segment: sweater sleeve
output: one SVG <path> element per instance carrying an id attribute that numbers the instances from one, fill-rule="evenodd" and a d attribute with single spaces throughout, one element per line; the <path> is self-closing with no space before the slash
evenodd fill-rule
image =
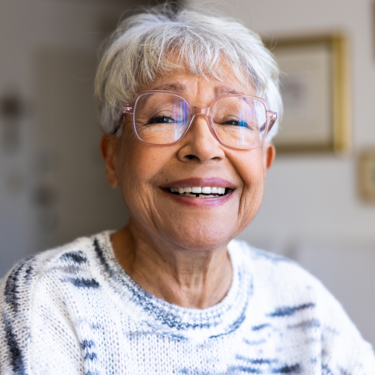
<path id="1" fill-rule="evenodd" d="M 84 372 L 81 356 L 82 351 L 73 326 L 65 306 L 64 299 L 58 285 L 45 269 L 47 261 L 42 259 L 47 257 L 43 254 L 31 259 L 23 261 L 14 267 L 2 281 L 0 285 L 0 374 L 5 375 L 15 374 L 19 375 L 68 374 L 83 374 Z"/>
<path id="2" fill-rule="evenodd" d="M 375 374 L 375 356 L 371 345 L 365 341 L 340 304 L 331 294 L 326 288 L 322 286 L 319 281 L 319 287 L 320 296 L 319 307 L 322 327 L 322 355 L 321 359 L 322 363 L 322 375 L 339 374 L 364 375 L 371 375 Z"/>

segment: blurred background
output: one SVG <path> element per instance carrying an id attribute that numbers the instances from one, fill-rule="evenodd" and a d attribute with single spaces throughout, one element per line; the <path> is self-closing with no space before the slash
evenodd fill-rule
<path id="1" fill-rule="evenodd" d="M 126 223 L 128 214 L 118 191 L 110 188 L 106 181 L 98 147 L 100 135 L 92 94 L 93 80 L 98 59 L 98 46 L 115 27 L 120 17 L 126 17 L 136 6 L 153 4 L 148 0 L 0 0 L 0 279 L 16 261 L 36 252 L 106 229 L 119 228 Z M 226 3 L 210 2 L 209 6 L 244 21 L 246 25 L 268 40 L 281 37 L 340 32 L 346 35 L 350 47 L 348 56 L 351 112 L 350 149 L 339 155 L 332 152 L 317 152 L 279 153 L 268 175 L 263 204 L 256 218 L 240 237 L 255 246 L 292 257 L 324 282 L 343 305 L 366 339 L 375 346 L 375 204 L 361 200 L 358 190 L 358 155 L 365 149 L 375 149 L 374 103 L 375 93 L 375 48 L 374 3 L 370 0 L 318 0 L 312 1 L 290 0 L 234 0 Z M 188 6 L 201 4 L 196 0 L 185 0 Z"/>

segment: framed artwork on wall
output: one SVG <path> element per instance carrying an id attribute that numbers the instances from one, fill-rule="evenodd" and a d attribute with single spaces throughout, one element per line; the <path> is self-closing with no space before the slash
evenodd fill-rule
<path id="1" fill-rule="evenodd" d="M 361 153 L 358 160 L 358 171 L 359 191 L 361 196 L 363 200 L 368 201 L 375 203 L 375 148 L 371 150 L 366 150 Z"/>
<path id="2" fill-rule="evenodd" d="M 281 90 L 284 106 L 284 115 L 280 125 L 280 132 L 275 138 L 275 144 L 278 152 L 284 153 L 297 152 L 335 152 L 340 153 L 348 151 L 350 147 L 350 115 L 347 40 L 343 35 L 325 35 L 296 38 L 281 38 L 265 43 L 273 53 L 279 65 L 281 72 Z"/>

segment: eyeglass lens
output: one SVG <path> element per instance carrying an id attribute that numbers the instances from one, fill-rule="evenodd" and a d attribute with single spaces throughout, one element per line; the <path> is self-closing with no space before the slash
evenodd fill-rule
<path id="1" fill-rule="evenodd" d="M 155 144 L 167 144 L 175 142 L 181 138 L 189 125 L 192 115 L 192 109 L 187 101 L 180 97 L 169 93 L 146 93 L 139 97 L 134 109 L 134 117 L 135 129 L 140 139 L 148 143 Z M 246 149 L 256 147 L 262 142 L 266 127 L 267 114 L 265 106 L 261 101 L 254 98 L 242 96 L 227 96 L 221 98 L 215 102 L 211 112 L 212 124 L 217 135 L 222 143 L 231 147 Z"/>

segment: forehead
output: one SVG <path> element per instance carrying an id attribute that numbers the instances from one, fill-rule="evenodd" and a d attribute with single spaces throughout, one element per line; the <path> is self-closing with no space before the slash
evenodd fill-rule
<path id="1" fill-rule="evenodd" d="M 191 72 L 186 67 L 159 75 L 158 78 L 142 89 L 145 90 L 162 90 L 175 91 L 179 93 L 187 95 L 201 91 L 211 92 L 216 97 L 223 95 L 232 94 L 255 95 L 255 87 L 250 83 L 242 84 L 228 66 L 224 62 L 220 72 L 215 72 L 197 75 Z"/>

